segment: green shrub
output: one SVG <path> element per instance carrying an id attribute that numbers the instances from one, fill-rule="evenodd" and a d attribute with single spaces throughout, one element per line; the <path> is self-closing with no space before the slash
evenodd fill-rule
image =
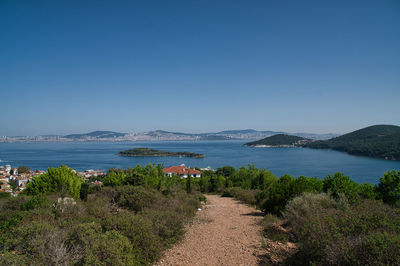
<path id="1" fill-rule="evenodd" d="M 116 188 L 115 200 L 119 206 L 138 212 L 142 210 L 147 207 L 149 207 L 155 202 L 158 197 L 161 197 L 161 193 L 155 190 L 151 189 L 147 189 L 143 187 L 129 186 L 122 186 Z"/>
<path id="2" fill-rule="evenodd" d="M 316 194 L 307 192 L 297 197 L 288 202 L 285 208 L 283 215 L 287 222 L 292 228 L 293 232 L 297 233 L 301 229 L 311 216 L 321 213 L 328 209 L 336 209 L 336 202 L 328 194 L 324 193 Z"/>
<path id="3" fill-rule="evenodd" d="M 377 187 L 374 185 L 366 183 L 362 183 L 359 187 L 359 194 L 362 198 L 367 199 L 378 199 L 379 195 L 378 190 L 377 192 Z"/>
<path id="4" fill-rule="evenodd" d="M 391 170 L 393 171 L 386 172 L 382 178 L 380 178 L 380 182 L 377 189 L 380 197 L 385 202 L 389 204 L 394 205 L 400 201 L 400 170 Z"/>
<path id="5" fill-rule="evenodd" d="M 118 215 L 110 216 L 102 220 L 102 228 L 106 231 L 116 230 L 129 239 L 133 248 L 133 252 L 135 253 L 138 260 L 142 263 L 146 263 L 153 262 L 157 258 L 160 251 L 160 243 L 157 238 L 152 231 L 152 224 L 141 216 L 139 215 L 135 215 L 132 213 L 127 212 L 123 212 Z"/>
<path id="6" fill-rule="evenodd" d="M 283 229 L 280 225 L 274 223 L 270 223 L 264 226 L 263 233 L 264 237 L 265 237 L 274 241 L 285 243 L 289 241 L 289 233 Z"/>
<path id="7" fill-rule="evenodd" d="M 82 250 L 82 258 L 78 264 L 91 265 L 123 265 L 130 264 L 128 265 L 137 264 L 139 261 L 137 255 L 134 251 L 131 243 L 127 237 L 115 230 L 106 231 L 104 234 L 100 225 L 95 223 L 85 223 L 76 225 L 71 231 L 68 242 L 73 246 L 78 247 Z"/>
<path id="8" fill-rule="evenodd" d="M 29 200 L 22 204 L 21 209 L 27 211 L 32 209 L 39 208 L 45 205 L 46 204 L 50 205 L 50 201 L 45 196 L 41 195 L 37 195 L 30 198 Z"/>
<path id="9" fill-rule="evenodd" d="M 0 192 L 0 199 L 9 198 L 11 197 L 11 193 L 7 192 Z"/>
<path id="10" fill-rule="evenodd" d="M 259 190 L 255 190 L 245 189 L 238 187 L 235 187 L 231 188 L 225 189 L 223 193 L 222 192 L 222 197 L 233 197 L 238 200 L 244 203 L 251 205 L 256 205 L 257 201 L 256 198 L 256 194 L 260 192 Z"/>
<path id="11" fill-rule="evenodd" d="M 183 235 L 184 231 L 184 226 L 182 217 L 177 213 L 170 210 L 154 210 L 150 209 L 143 213 L 144 217 L 152 224 L 152 232 L 159 237 L 164 248 L 168 248 L 173 244 Z"/>

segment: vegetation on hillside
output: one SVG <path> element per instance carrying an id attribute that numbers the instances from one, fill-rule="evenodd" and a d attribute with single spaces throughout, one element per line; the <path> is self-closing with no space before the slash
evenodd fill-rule
<path id="1" fill-rule="evenodd" d="M 365 128 L 328 140 L 311 142 L 305 145 L 305 147 L 320 149 L 331 149 L 346 152 L 350 154 L 394 160 L 400 160 L 400 126 L 384 125 L 377 125 Z"/>
<path id="2" fill-rule="evenodd" d="M 266 213 L 263 225 L 263 236 L 272 240 L 285 243 L 289 240 L 298 244 L 298 251 L 287 258 L 284 264 L 297 265 L 400 265 L 400 170 L 385 172 L 378 185 L 366 184 L 359 184 L 341 173 L 330 174 L 322 180 L 301 176 L 297 178 L 286 175 L 277 178 L 263 170 L 258 170 L 252 167 L 237 169 L 226 167 L 218 169 L 217 174 L 228 174 L 220 184 L 229 184 L 216 190 L 223 191 L 223 196 L 232 196 L 248 204 L 255 205 Z"/>
<path id="3" fill-rule="evenodd" d="M 65 166 L 49 169 L 48 173 L 34 178 L 22 195 L 14 198 L 5 198 L 0 200 L 0 265 L 127 265 L 150 264 L 157 260 L 163 250 L 169 247 L 183 236 L 184 224 L 191 219 L 199 206 L 201 195 L 197 192 L 187 193 L 185 180 L 178 178 L 165 178 L 164 174 L 160 172 L 161 166 L 148 165 L 144 167 L 139 166 L 133 169 L 111 169 L 103 179 L 109 181 L 105 187 L 90 186 L 71 169 Z"/>
<path id="4" fill-rule="evenodd" d="M 299 146 L 305 143 L 311 141 L 308 139 L 296 136 L 283 134 L 277 134 L 257 141 L 251 142 L 249 142 L 243 145 L 250 146 L 257 146 L 261 145 L 270 146 L 290 146 L 294 145 Z"/>
<path id="5" fill-rule="evenodd" d="M 232 196 L 265 212 L 263 236 L 278 242 L 297 242 L 298 251 L 287 259 L 286 263 L 301 265 L 351 265 L 356 264 L 399 265 L 400 259 L 400 169 L 385 173 L 377 185 L 357 183 L 341 173 L 330 174 L 323 179 L 301 176 L 296 178 L 289 175 L 276 177 L 268 170 L 258 169 L 251 165 L 237 169 L 229 166 L 222 167 L 214 171 L 203 171 L 200 178 L 182 179 L 176 176 L 168 177 L 164 175 L 162 165 L 148 165 L 125 169 L 111 169 L 102 177 L 95 177 L 103 182 L 103 186 L 92 186 L 68 167 L 50 168 L 48 172 L 35 178 L 17 198 L 0 198 L 0 264 L 117 264 L 149 264 L 157 260 L 162 251 L 182 237 L 184 223 L 190 220 L 203 197 L 199 192 L 216 192 L 226 196 Z"/>
<path id="6" fill-rule="evenodd" d="M 155 157 L 174 156 L 179 157 L 179 156 L 183 157 L 200 158 L 204 158 L 204 155 L 190 152 L 174 152 L 164 151 L 147 148 L 132 148 L 134 149 L 125 150 L 118 153 L 118 155 L 123 156 L 129 156 L 138 157 L 147 156 Z"/>

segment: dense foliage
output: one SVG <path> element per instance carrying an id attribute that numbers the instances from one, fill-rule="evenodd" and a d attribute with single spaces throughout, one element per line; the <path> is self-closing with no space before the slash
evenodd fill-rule
<path id="1" fill-rule="evenodd" d="M 283 134 L 277 134 L 257 141 L 251 142 L 244 144 L 247 146 L 255 146 L 260 145 L 275 146 L 290 145 L 294 145 L 300 142 L 309 141 L 308 139 L 296 136 Z"/>
<path id="2" fill-rule="evenodd" d="M 48 171 L 41 175 L 34 177 L 31 182 L 28 183 L 24 192 L 29 195 L 37 195 L 55 192 L 60 192 L 62 197 L 68 194 L 75 198 L 79 198 L 81 186 L 84 181 L 79 174 L 77 174 L 74 170 L 63 165 L 57 168 L 49 168 Z"/>
<path id="3" fill-rule="evenodd" d="M 164 249 L 168 248 L 182 236 L 185 223 L 192 217 L 199 206 L 201 196 L 198 192 L 186 193 L 184 180 L 172 179 L 164 182 L 157 166 L 138 167 L 134 169 L 119 170 L 111 169 L 103 179 L 109 180 L 108 186 L 98 187 L 88 187 L 86 183 L 81 183 L 80 192 L 74 185 L 78 176 L 68 168 L 63 166 L 58 168 L 50 168 L 48 172 L 38 177 L 29 185 L 28 196 L 24 195 L 13 198 L 1 199 L 0 204 L 0 265 L 22 265 L 26 264 L 35 265 L 127 265 L 150 264 L 156 260 Z M 75 199 L 70 198 L 60 198 L 63 192 L 59 188 L 61 184 L 66 184 L 70 195 L 74 195 Z"/>
<path id="4" fill-rule="evenodd" d="M 381 125 L 377 125 L 358 130 L 329 140 L 311 142 L 305 145 L 306 147 L 320 149 L 330 149 L 347 152 L 354 155 L 358 155 L 381 158 L 393 160 L 400 160 L 400 126 Z"/>

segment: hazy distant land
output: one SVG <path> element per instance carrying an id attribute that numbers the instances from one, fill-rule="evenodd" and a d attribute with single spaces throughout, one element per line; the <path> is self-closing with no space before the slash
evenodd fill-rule
<path id="1" fill-rule="evenodd" d="M 289 133 L 274 131 L 259 131 L 251 129 L 246 129 L 244 130 L 229 130 L 212 133 L 193 133 L 171 132 L 160 130 L 138 133 L 123 133 L 111 131 L 95 131 L 88 133 L 79 134 L 59 135 L 22 136 L 0 136 L 0 142 L 44 142 L 48 141 L 55 142 L 66 142 L 97 141 L 114 141 L 118 142 L 125 141 L 186 141 L 209 140 L 255 140 L 279 134 L 289 134 Z M 295 135 L 301 137 L 317 140 L 323 140 L 332 138 L 338 136 L 338 134 L 329 133 L 327 134 L 301 133 L 292 133 L 289 135 Z"/>

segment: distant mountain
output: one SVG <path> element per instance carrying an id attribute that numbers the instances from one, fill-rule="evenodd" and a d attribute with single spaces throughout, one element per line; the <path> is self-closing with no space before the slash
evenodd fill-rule
<path id="1" fill-rule="evenodd" d="M 82 134 L 72 134 L 64 136 L 64 138 L 75 139 L 97 138 L 100 139 L 109 138 L 113 138 L 122 137 L 126 135 L 126 133 L 121 133 L 109 131 L 93 131 L 93 132 Z"/>
<path id="2" fill-rule="evenodd" d="M 346 152 L 350 154 L 394 160 L 400 160 L 400 127 L 392 125 L 375 125 L 373 126 L 367 127 L 338 137 L 327 140 L 314 142 L 306 144 L 305 147 L 317 149 L 331 149 Z"/>
<path id="3" fill-rule="evenodd" d="M 274 131 L 259 131 L 252 129 L 245 129 L 241 130 L 227 130 L 218 132 L 198 133 L 171 132 L 163 130 L 159 130 L 137 133 L 122 133 L 110 131 L 94 131 L 89 133 L 77 134 L 70 134 L 65 136 L 49 135 L 36 136 L 4 137 L 0 138 L 0 142 L 12 142 L 16 141 L 20 142 L 29 141 L 29 142 L 36 141 L 184 141 L 207 140 L 255 140 L 264 138 L 278 134 L 286 134 L 318 140 L 327 139 L 338 136 L 335 134 L 324 134 L 302 133 L 289 133 Z"/>
<path id="4" fill-rule="evenodd" d="M 277 134 L 257 141 L 251 142 L 245 144 L 243 145 L 254 147 L 261 146 L 280 147 L 297 146 L 301 146 L 310 141 L 310 139 L 308 139 L 296 136 L 284 134 Z"/>
<path id="5" fill-rule="evenodd" d="M 333 138 L 339 136 L 339 134 L 328 133 L 326 134 L 307 133 L 292 133 L 289 135 L 293 135 L 305 138 L 316 140 L 325 140 Z"/>
<path id="6" fill-rule="evenodd" d="M 246 134 L 259 132 L 253 129 L 246 129 L 244 130 L 227 130 L 215 133 L 216 134 L 220 135 L 224 134 L 228 135 L 229 134 Z"/>

